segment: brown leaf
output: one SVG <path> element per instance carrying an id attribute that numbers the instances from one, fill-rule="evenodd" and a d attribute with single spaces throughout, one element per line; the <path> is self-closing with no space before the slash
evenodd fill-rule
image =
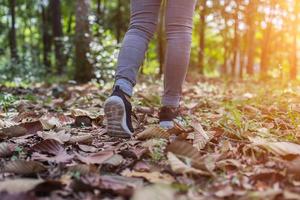
<path id="1" fill-rule="evenodd" d="M 76 165 L 70 166 L 68 167 L 68 171 L 73 172 L 79 172 L 81 176 L 82 175 L 86 175 L 92 173 L 96 173 L 97 171 L 97 167 L 94 165 L 78 164 Z"/>
<path id="2" fill-rule="evenodd" d="M 154 138 L 164 138 L 168 139 L 170 136 L 170 134 L 165 130 L 157 126 L 151 126 L 153 127 L 148 127 L 147 129 L 142 132 L 136 135 L 137 139 L 142 140 L 144 140 Z"/>
<path id="3" fill-rule="evenodd" d="M 103 164 L 112 166 L 116 166 L 114 167 L 121 165 L 123 163 L 124 159 L 121 155 L 117 154 L 114 155 L 108 159 L 103 162 Z"/>
<path id="4" fill-rule="evenodd" d="M 144 178 L 150 182 L 153 183 L 171 184 L 171 183 L 175 182 L 174 178 L 171 175 L 163 173 L 157 172 L 142 172 L 130 171 L 128 168 L 121 173 L 123 176 L 130 177 L 140 177 Z"/>
<path id="5" fill-rule="evenodd" d="M 191 126 L 194 128 L 195 132 L 194 135 L 193 146 L 199 150 L 200 150 L 204 149 L 206 145 L 213 137 L 213 135 L 208 132 L 204 131 L 200 123 L 194 120 L 191 122 Z"/>
<path id="6" fill-rule="evenodd" d="M 94 137 L 93 135 L 89 134 L 80 134 L 76 136 L 71 136 L 71 139 L 70 137 L 69 143 L 75 144 L 79 143 L 88 144 L 92 143 L 92 141 Z"/>
<path id="7" fill-rule="evenodd" d="M 77 159 L 84 163 L 89 164 L 102 164 L 109 159 L 114 155 L 114 151 L 110 150 L 104 150 L 96 153 L 94 153 L 83 155 L 76 153 L 76 155 Z"/>
<path id="8" fill-rule="evenodd" d="M 62 125 L 58 119 L 54 117 L 50 117 L 52 118 L 41 118 L 40 121 L 42 125 L 44 131 L 45 130 L 50 130 L 56 127 L 61 127 Z"/>
<path id="9" fill-rule="evenodd" d="M 189 166 L 174 155 L 173 153 L 169 152 L 168 152 L 167 156 L 172 170 L 176 173 L 185 174 L 193 174 L 209 176 L 210 174 L 207 172 L 201 171 L 203 170 L 196 169 L 191 166 Z"/>
<path id="10" fill-rule="evenodd" d="M 2 142 L 4 143 L 0 143 L 0 157 L 8 157 L 12 155 L 13 155 L 14 152 L 17 145 L 10 143 Z"/>
<path id="11" fill-rule="evenodd" d="M 0 172 L 3 173 L 7 173 L 26 174 L 32 174 L 41 172 L 46 170 L 47 168 L 39 162 L 33 161 L 15 160 L 17 161 L 10 161 L 6 163 L 3 164 L 5 165 L 1 167 Z"/>
<path id="12" fill-rule="evenodd" d="M 298 157 L 294 159 L 293 160 L 288 162 L 284 162 L 285 166 L 286 165 L 288 172 L 289 173 L 295 175 L 299 180 L 300 176 L 300 157 Z"/>
<path id="13" fill-rule="evenodd" d="M 69 141 L 71 137 L 71 135 L 70 134 L 65 132 L 65 130 L 62 130 L 58 132 L 51 131 L 47 132 L 43 131 L 44 132 L 39 132 L 37 133 L 39 137 L 43 138 L 44 140 L 51 139 L 56 140 L 62 144 Z"/>
<path id="14" fill-rule="evenodd" d="M 167 146 L 166 150 L 167 152 L 171 152 L 176 155 L 179 156 L 185 157 L 196 160 L 197 158 L 201 157 L 201 156 L 196 148 L 191 145 L 193 144 L 188 143 L 188 142 L 176 140 Z"/>
<path id="15" fill-rule="evenodd" d="M 177 199 L 175 196 L 176 191 L 171 187 L 166 185 L 160 184 L 156 184 L 154 185 L 148 186 L 135 191 L 132 200 L 142 200 L 140 199 L 147 200 L 172 200 Z"/>
<path id="16" fill-rule="evenodd" d="M 9 138 L 22 136 L 27 134 L 27 129 L 21 126 L 17 125 L 16 126 L 12 126 L 7 128 L 4 128 L 0 130 L 0 138 Z"/>
<path id="17" fill-rule="evenodd" d="M 53 156 L 46 156 L 41 154 L 37 154 L 37 153 L 32 154 L 32 158 L 35 160 L 40 160 L 53 161 L 59 163 L 69 162 L 73 157 L 67 153 L 61 144 L 57 141 L 48 139 L 49 140 L 45 140 L 37 144 L 32 147 L 32 150 L 35 151 L 42 153 L 50 154 Z"/>
<path id="18" fill-rule="evenodd" d="M 276 155 L 282 156 L 293 155 L 300 155 L 300 145 L 294 143 L 288 142 L 270 142 L 264 139 L 260 138 L 250 138 L 248 139 L 254 143 L 254 144 L 265 148 L 271 152 Z"/>
<path id="19" fill-rule="evenodd" d="M 100 177 L 100 188 L 103 189 L 107 190 L 111 190 L 121 195 L 128 196 L 128 197 L 132 195 L 134 191 L 142 187 L 143 185 L 143 180 L 138 178 L 126 177 L 113 175 L 111 176 L 106 175 Z"/>
<path id="20" fill-rule="evenodd" d="M 0 191 L 6 191 L 10 193 L 19 193 L 26 192 L 33 189 L 39 184 L 43 182 L 43 180 L 41 179 L 32 179 L 25 178 L 21 179 L 5 180 L 0 182 Z"/>

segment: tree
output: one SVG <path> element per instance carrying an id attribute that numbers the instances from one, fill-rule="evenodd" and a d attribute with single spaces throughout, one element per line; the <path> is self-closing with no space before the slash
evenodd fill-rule
<path id="1" fill-rule="evenodd" d="M 249 3 L 246 8 L 246 12 L 245 14 L 246 18 L 247 32 L 247 43 L 246 41 L 247 49 L 247 59 L 246 70 L 247 74 L 252 75 L 253 75 L 254 71 L 254 66 L 255 46 L 255 40 L 256 26 L 255 24 L 257 12 L 258 0 L 251 0 L 253 1 L 249 1 Z"/>
<path id="2" fill-rule="evenodd" d="M 10 48 L 11 58 L 12 62 L 14 62 L 18 61 L 17 43 L 16 33 L 15 20 L 16 17 L 15 16 L 16 0 L 9 0 L 10 15 L 11 19 L 11 25 L 9 34 Z"/>
<path id="3" fill-rule="evenodd" d="M 46 68 L 46 72 L 49 73 L 51 73 L 51 62 L 50 57 L 52 41 L 51 24 L 50 25 L 51 20 L 51 16 L 50 15 L 48 6 L 43 5 L 41 6 L 42 12 L 42 34 L 43 52 L 43 62 Z"/>
<path id="4" fill-rule="evenodd" d="M 207 0 L 201 0 L 199 9 L 200 15 L 199 34 L 200 34 L 199 41 L 199 50 L 198 54 L 199 70 L 200 74 L 203 74 L 204 72 L 204 63 L 205 45 L 205 35 L 206 23 L 206 19 L 205 21 L 206 16 L 207 4 L 206 6 Z"/>
<path id="5" fill-rule="evenodd" d="M 51 0 L 50 2 L 50 6 L 52 13 L 52 26 L 54 43 L 55 53 L 56 62 L 57 74 L 62 74 L 64 70 L 65 64 L 65 57 L 63 51 L 64 49 L 62 40 L 63 38 L 63 33 L 61 21 L 61 13 L 60 8 L 61 10 L 60 0 Z"/>
<path id="6" fill-rule="evenodd" d="M 240 0 L 237 0 L 236 3 L 236 10 L 235 8 L 233 19 L 234 17 L 234 36 L 232 46 L 233 53 L 232 68 L 231 73 L 232 77 L 235 77 L 236 73 L 237 63 L 239 48 L 239 43 L 240 38 L 238 30 L 239 24 L 239 20 L 238 16 L 240 7 Z"/>
<path id="7" fill-rule="evenodd" d="M 93 73 L 93 69 L 91 64 L 88 59 L 88 54 L 90 51 L 89 45 L 91 40 L 91 37 L 89 25 L 89 18 L 88 20 L 90 5 L 90 0 L 77 0 L 76 3 L 76 20 L 75 47 L 75 63 L 76 67 L 75 72 L 75 80 L 80 83 L 85 83 L 91 80 Z"/>
<path id="8" fill-rule="evenodd" d="M 293 81 L 294 80 L 297 78 L 297 63 L 298 65 L 297 58 L 297 52 L 298 48 L 297 47 L 297 43 L 298 29 L 299 19 L 298 15 L 300 11 L 300 4 L 299 0 L 294 0 L 295 5 L 294 6 L 294 15 L 295 19 L 293 24 L 292 25 L 292 37 L 293 37 L 291 61 L 290 73 L 290 77 Z"/>
<path id="9" fill-rule="evenodd" d="M 269 61 L 270 53 L 269 48 L 270 50 L 271 37 L 273 26 L 272 21 L 274 16 L 274 12 L 269 12 L 271 13 L 267 15 L 265 20 L 266 22 L 266 27 L 264 31 L 263 32 L 263 36 L 261 50 L 261 63 L 260 67 L 261 71 L 260 78 L 263 79 L 267 78 L 267 74 L 269 66 Z M 271 0 L 271 1 L 269 6 L 271 10 L 273 10 L 275 6 L 276 0 Z"/>

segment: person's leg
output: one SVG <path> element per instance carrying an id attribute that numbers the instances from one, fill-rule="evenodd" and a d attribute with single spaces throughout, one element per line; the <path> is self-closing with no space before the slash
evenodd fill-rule
<path id="1" fill-rule="evenodd" d="M 131 19 L 129 29 L 126 34 L 119 54 L 115 85 L 112 95 L 104 102 L 104 110 L 107 121 L 106 128 L 108 135 L 120 137 L 130 137 L 134 131 L 131 120 L 132 107 L 130 101 L 126 95 L 131 96 L 133 88 L 136 82 L 136 78 L 138 70 L 144 59 L 145 53 L 148 47 L 149 42 L 153 36 L 156 28 L 161 0 L 131 0 Z"/>
<path id="2" fill-rule="evenodd" d="M 182 90 L 182 86 L 184 82 L 186 75 L 189 63 L 191 47 L 191 43 L 193 22 L 193 15 L 195 7 L 196 0 L 167 0 L 166 23 L 167 45 L 166 55 L 166 59 L 164 77 L 164 92 L 162 102 L 163 106 L 174 107 L 178 107 L 180 102 Z"/>
<path id="3" fill-rule="evenodd" d="M 116 81 L 115 85 L 120 87 L 127 95 L 132 96 L 133 87 L 136 83 L 136 77 L 139 69 L 144 60 L 146 50 L 147 50 L 149 41 L 151 40 L 156 29 L 158 18 L 161 0 L 131 0 L 131 16 L 130 25 L 128 30 L 126 34 L 119 54 L 116 75 Z"/>

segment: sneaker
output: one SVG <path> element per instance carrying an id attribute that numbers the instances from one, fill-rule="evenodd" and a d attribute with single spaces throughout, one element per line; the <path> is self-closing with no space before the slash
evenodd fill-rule
<path id="1" fill-rule="evenodd" d="M 173 120 L 179 115 L 179 109 L 177 108 L 167 107 L 165 106 L 161 108 L 159 114 L 160 127 L 164 129 L 170 129 L 174 127 L 175 125 Z"/>
<path id="2" fill-rule="evenodd" d="M 134 131 L 131 120 L 132 108 L 131 104 L 127 99 L 125 95 L 127 95 L 118 87 L 120 86 L 116 86 L 111 96 L 105 101 L 104 106 L 104 111 L 107 121 L 107 134 L 111 136 L 115 137 L 130 138 Z"/>

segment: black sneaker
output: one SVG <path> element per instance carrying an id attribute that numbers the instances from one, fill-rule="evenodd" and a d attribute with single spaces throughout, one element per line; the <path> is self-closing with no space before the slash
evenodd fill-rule
<path id="1" fill-rule="evenodd" d="M 164 129 L 170 129 L 174 127 L 175 125 L 173 120 L 179 115 L 179 110 L 178 108 L 168 107 L 165 106 L 160 109 L 159 116 L 160 127 Z"/>
<path id="2" fill-rule="evenodd" d="M 106 127 L 108 135 L 116 137 L 128 138 L 132 135 L 134 131 L 131 120 L 132 108 L 131 104 L 126 98 L 125 93 L 118 87 L 120 86 L 116 86 L 111 96 L 105 101 L 104 106 L 104 110 L 107 121 L 107 127 Z"/>

